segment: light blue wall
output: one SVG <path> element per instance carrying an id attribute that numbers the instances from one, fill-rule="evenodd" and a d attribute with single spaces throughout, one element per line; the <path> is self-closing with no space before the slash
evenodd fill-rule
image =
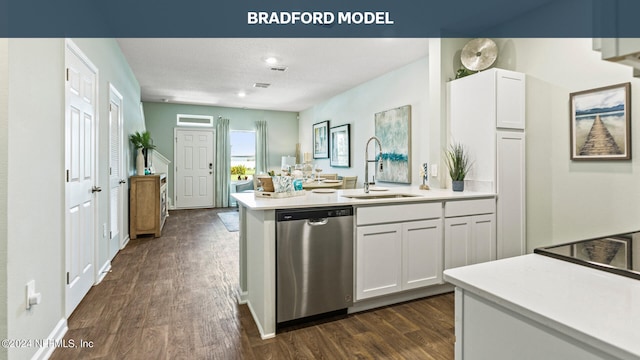
<path id="1" fill-rule="evenodd" d="M 7 147 L 6 165 L 0 152 L 0 174 L 5 174 L 8 193 L 6 201 L 0 196 L 1 207 L 7 209 L 7 253 L 1 260 L 6 266 L 6 305 L 0 309 L 1 330 L 6 326 L 7 331 L 2 338 L 25 339 L 46 339 L 60 321 L 65 319 L 64 307 L 65 235 L 65 185 L 64 181 L 65 129 L 65 85 L 64 81 L 65 63 L 65 39 L 8 39 L 8 45 L 0 44 L 0 60 L 4 57 L 8 59 L 8 64 L 0 63 L 0 71 L 8 73 L 8 81 L 1 81 L 0 100 L 5 91 L 9 94 L 7 103 L 8 117 L 6 129 Z M 144 127 L 139 108 L 140 88 L 117 44 L 114 39 L 76 39 L 76 44 L 99 69 L 98 96 L 98 130 L 99 172 L 96 185 L 108 188 L 108 91 L 110 82 L 124 95 L 125 132 Z M 25 310 L 25 286 L 29 280 L 35 280 L 36 290 L 42 294 L 42 302 L 29 311 Z M 101 229 L 108 219 L 108 190 L 97 194 L 98 218 L 97 228 Z M 11 348 L 6 355 L 10 358 L 21 359 L 32 358 L 38 348 Z M 106 238 L 99 238 L 97 268 L 107 262 Z M 0 140 L 4 132 L 0 126 Z M 4 280 L 0 280 L 0 286 L 4 285 Z"/>
<path id="2" fill-rule="evenodd" d="M 178 114 L 201 115 L 213 116 L 217 120 L 219 116 L 230 119 L 230 130 L 255 130 L 255 122 L 259 120 L 266 120 L 268 124 L 268 136 L 269 168 L 280 169 L 280 160 L 283 155 L 295 155 L 296 145 L 298 141 L 298 113 L 294 112 L 243 109 L 209 106 L 162 103 L 150 103 L 144 102 L 144 110 L 147 129 L 151 134 L 158 151 L 170 160 L 174 160 L 174 130 L 176 126 Z M 171 167 L 168 176 L 170 184 L 174 184 L 173 173 L 173 167 Z M 169 185 L 169 197 L 174 200 L 173 185 Z"/>
<path id="3" fill-rule="evenodd" d="M 351 168 L 331 168 L 329 159 L 317 159 L 313 162 L 322 167 L 325 173 L 337 173 L 342 176 L 358 176 L 357 187 L 363 187 L 365 163 L 364 154 L 367 140 L 375 134 L 374 117 L 376 113 L 406 105 L 411 105 L 411 181 L 415 184 L 421 181 L 419 175 L 420 164 L 429 161 L 429 136 L 430 132 L 429 111 L 429 58 L 425 57 L 359 85 L 301 112 L 299 135 L 302 152 L 312 152 L 312 127 L 314 123 L 329 119 L 331 127 L 350 123 L 351 141 Z M 373 144 L 370 144 L 369 155 L 374 151 Z M 372 164 L 369 173 L 370 178 L 374 173 Z M 397 186 L 392 183 L 384 183 L 384 186 Z M 424 46 L 428 47 L 428 40 L 425 39 Z"/>

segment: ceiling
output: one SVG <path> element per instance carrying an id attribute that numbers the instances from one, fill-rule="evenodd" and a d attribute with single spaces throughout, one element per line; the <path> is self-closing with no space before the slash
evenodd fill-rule
<path id="1" fill-rule="evenodd" d="M 266 39 L 123 39 L 117 40 L 141 87 L 142 101 L 197 104 L 241 108 L 292 111 L 302 111 L 356 86 L 428 55 L 428 39 Z M 275 66 L 286 67 L 286 71 L 275 71 L 263 60 L 273 56 L 279 60 Z M 263 83 L 272 84 L 267 88 L 256 88 L 253 83 Z M 244 92 L 247 96 L 239 97 L 238 92 Z"/>

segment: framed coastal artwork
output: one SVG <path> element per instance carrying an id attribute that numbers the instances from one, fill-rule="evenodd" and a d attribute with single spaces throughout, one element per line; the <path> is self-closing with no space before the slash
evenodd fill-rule
<path id="1" fill-rule="evenodd" d="M 313 158 L 318 159 L 329 158 L 329 120 L 320 122 L 313 125 Z"/>
<path id="2" fill-rule="evenodd" d="M 630 111 L 630 82 L 616 85 L 576 92 L 570 94 L 570 126 L 571 160 L 627 160 L 631 158 Z"/>
<path id="3" fill-rule="evenodd" d="M 350 124 L 346 124 L 330 128 L 330 167 L 350 167 Z"/>
<path id="4" fill-rule="evenodd" d="M 375 124 L 375 134 L 379 139 L 382 145 L 382 151 L 383 171 L 376 169 L 376 181 L 411 184 L 411 105 L 406 105 L 401 107 L 380 112 L 375 114 L 374 118 Z M 377 160 L 379 155 L 375 155 Z"/>

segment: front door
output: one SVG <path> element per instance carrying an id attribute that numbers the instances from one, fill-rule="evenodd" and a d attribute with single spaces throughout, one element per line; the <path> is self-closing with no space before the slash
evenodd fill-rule
<path id="1" fill-rule="evenodd" d="M 213 176 L 214 166 L 213 162 L 214 154 L 214 130 L 186 129 L 175 129 L 175 136 L 176 141 L 175 152 L 175 200 L 176 208 L 187 208 L 210 207 L 214 207 L 214 189 Z"/>
<path id="2" fill-rule="evenodd" d="M 122 229 L 124 228 L 123 215 L 124 210 L 123 205 L 125 202 L 123 196 L 126 191 L 124 187 L 125 182 L 124 178 L 123 155 L 123 131 L 122 127 L 123 119 L 122 112 L 123 96 L 110 84 L 109 125 L 109 151 L 110 155 L 109 172 L 109 200 L 110 213 L 109 220 L 110 224 L 108 254 L 111 261 L 123 245 Z"/>
<path id="3" fill-rule="evenodd" d="M 65 188 L 66 270 L 66 316 L 70 315 L 94 283 L 96 228 L 95 214 L 97 194 L 100 190 L 96 183 L 96 145 L 97 69 L 71 41 L 67 40 L 65 48 L 66 75 L 65 90 L 65 148 L 66 184 Z"/>

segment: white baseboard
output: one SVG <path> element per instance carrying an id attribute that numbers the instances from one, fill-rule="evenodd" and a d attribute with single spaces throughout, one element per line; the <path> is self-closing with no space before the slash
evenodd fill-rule
<path id="1" fill-rule="evenodd" d="M 105 277 L 111 269 L 111 261 L 107 261 L 102 267 L 99 272 L 97 277 L 97 281 L 95 282 L 94 286 L 100 283 Z"/>
<path id="2" fill-rule="evenodd" d="M 246 291 L 240 291 L 237 298 L 238 302 L 238 304 L 247 304 L 248 300 L 248 292 Z"/>
<path id="3" fill-rule="evenodd" d="M 390 295 L 361 300 L 354 303 L 352 307 L 348 308 L 348 313 L 354 313 L 399 303 L 450 292 L 454 291 L 454 286 L 450 284 L 446 283 L 441 285 L 429 286 L 424 288 L 406 291 Z"/>
<path id="4" fill-rule="evenodd" d="M 121 245 L 120 250 L 124 249 L 129 242 L 130 241 L 130 237 L 127 233 L 127 235 L 124 239 Z"/>
<path id="5" fill-rule="evenodd" d="M 34 355 L 31 359 L 34 360 L 44 360 L 49 359 L 55 349 L 56 349 L 55 344 L 61 342 L 64 336 L 68 330 L 67 320 L 63 318 L 57 324 L 47 338 L 47 345 L 40 347 L 38 351 Z"/>
<path id="6" fill-rule="evenodd" d="M 273 333 L 265 334 L 264 330 L 261 323 L 255 313 L 251 305 L 250 301 L 247 301 L 247 304 L 254 320 L 254 322 L 257 326 L 262 340 L 273 338 L 276 336 L 275 332 Z"/>

